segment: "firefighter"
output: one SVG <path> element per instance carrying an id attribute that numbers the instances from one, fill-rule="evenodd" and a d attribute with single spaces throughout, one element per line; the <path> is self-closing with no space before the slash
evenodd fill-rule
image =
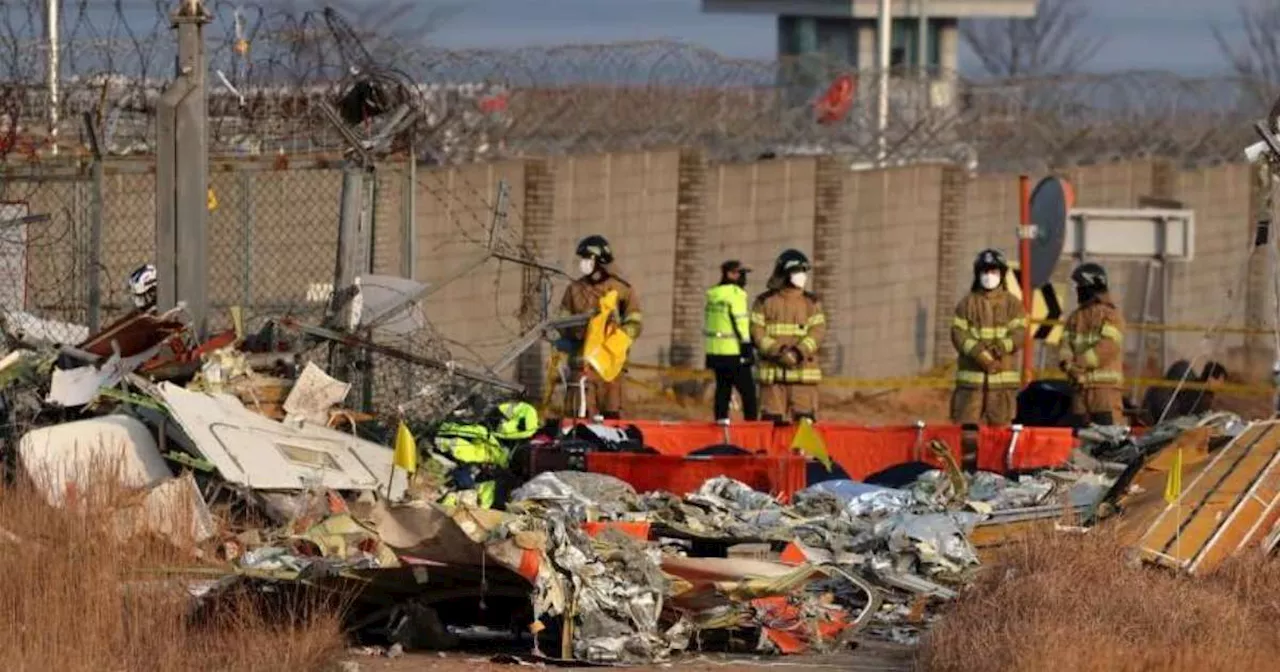
<path id="1" fill-rule="evenodd" d="M 620 327 L 633 341 L 641 335 L 643 318 L 637 293 L 632 285 L 611 271 L 614 255 L 607 240 L 602 235 L 592 235 L 580 240 L 576 249 L 581 275 L 566 288 L 561 304 L 561 314 L 566 316 L 597 312 L 601 298 L 611 290 L 616 290 L 618 298 L 618 318 Z M 585 326 L 566 330 L 571 352 L 570 369 L 573 373 L 571 392 L 585 388 L 585 401 L 586 417 L 600 416 L 606 419 L 616 419 L 621 416 L 622 396 L 622 377 L 605 382 L 583 362 L 582 351 L 586 335 Z M 572 403 L 576 410 L 580 404 Z"/>
<path id="2" fill-rule="evenodd" d="M 127 287 L 136 310 L 143 312 L 150 312 L 155 309 L 157 302 L 158 271 L 153 264 L 144 264 L 133 271 L 129 276 L 127 282 Z"/>
<path id="3" fill-rule="evenodd" d="M 804 254 L 789 248 L 778 257 L 766 291 L 755 300 L 750 317 L 750 335 L 760 359 L 758 371 L 762 417 L 779 424 L 803 418 L 816 420 L 821 372 L 818 362 L 818 355 L 826 329 L 825 315 L 817 296 L 804 290 L 811 264 Z"/>
<path id="4" fill-rule="evenodd" d="M 1123 403 L 1123 343 L 1124 319 L 1109 293 L 1107 273 L 1103 267 L 1095 263 L 1084 263 L 1075 269 L 1070 278 L 1076 287 L 1077 307 L 1066 320 L 1059 353 L 1059 364 L 1071 383 L 1073 392 L 1072 409 L 1077 427 L 1088 424 L 1107 425 L 1122 424 L 1124 420 Z"/>
<path id="5" fill-rule="evenodd" d="M 732 392 L 736 388 L 742 402 L 744 420 L 755 421 L 759 415 L 755 384 L 752 375 L 754 352 L 750 331 L 748 297 L 745 288 L 750 269 L 737 260 L 730 260 L 722 263 L 720 283 L 707 290 L 704 323 L 706 366 L 715 376 L 714 409 L 715 419 L 720 422 L 728 419 Z"/>
<path id="6" fill-rule="evenodd" d="M 962 451 L 964 468 L 975 471 L 977 465 L 978 430 L 980 425 L 1009 425 L 1017 414 L 1017 397 L 1021 381 L 1016 354 L 1021 348 L 1027 325 L 1023 304 L 1005 287 L 1008 265 L 1003 254 L 997 250 L 987 249 L 979 253 L 973 263 L 973 277 L 970 292 L 957 304 L 951 326 L 951 340 L 958 353 L 956 381 L 951 403 L 951 420 L 962 427 Z"/>

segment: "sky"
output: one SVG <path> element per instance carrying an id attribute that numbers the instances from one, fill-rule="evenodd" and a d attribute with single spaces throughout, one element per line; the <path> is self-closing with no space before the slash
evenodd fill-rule
<path id="1" fill-rule="evenodd" d="M 771 58 L 776 46 L 773 17 L 765 15 L 703 15 L 699 0 L 467 0 L 458 3 L 447 0 L 422 0 L 449 7 L 456 13 L 441 22 L 431 39 L 440 46 L 453 48 L 504 47 L 629 40 L 674 39 L 702 45 L 733 57 Z M 1090 7 L 1089 28 L 1106 36 L 1107 41 L 1088 69 L 1102 71 L 1149 69 L 1169 70 L 1190 75 L 1204 75 L 1224 71 L 1223 61 L 1209 28 L 1216 22 L 1234 35 L 1238 24 L 1234 0 L 1080 0 Z M 961 52 L 961 68 L 972 65 L 973 59 Z"/>

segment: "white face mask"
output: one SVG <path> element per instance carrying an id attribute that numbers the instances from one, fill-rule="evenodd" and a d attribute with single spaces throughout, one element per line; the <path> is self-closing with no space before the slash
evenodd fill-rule
<path id="1" fill-rule="evenodd" d="M 579 270 L 583 276 L 589 276 L 595 271 L 595 261 L 591 258 L 581 258 L 579 264 Z"/>
<path id="2" fill-rule="evenodd" d="M 802 289 L 805 287 L 807 280 L 807 273 L 803 272 L 798 272 L 790 275 L 790 282 L 794 287 Z"/>
<path id="3" fill-rule="evenodd" d="M 998 287 L 1001 279 L 999 273 L 984 273 L 980 275 L 980 283 L 983 288 L 987 290 L 992 290 Z"/>

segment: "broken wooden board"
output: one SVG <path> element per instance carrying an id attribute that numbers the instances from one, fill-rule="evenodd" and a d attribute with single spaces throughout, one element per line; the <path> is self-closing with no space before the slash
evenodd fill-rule
<path id="1" fill-rule="evenodd" d="M 1141 559 L 1196 574 L 1207 573 L 1244 549 L 1261 544 L 1280 517 L 1280 421 L 1255 422 L 1213 456 L 1172 504 L 1166 505 L 1137 543 Z"/>

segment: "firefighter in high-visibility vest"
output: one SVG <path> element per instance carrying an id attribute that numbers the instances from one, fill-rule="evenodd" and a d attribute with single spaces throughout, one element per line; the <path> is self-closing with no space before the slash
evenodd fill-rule
<path id="1" fill-rule="evenodd" d="M 562 298 L 560 313 L 564 316 L 598 312 L 601 298 L 611 291 L 617 291 L 617 310 L 619 327 L 634 341 L 642 332 L 643 318 L 637 293 L 633 286 L 610 269 L 615 257 L 608 241 L 601 235 L 593 235 L 580 240 L 576 250 L 581 276 L 567 287 Z M 606 419 L 620 418 L 623 398 L 621 376 L 607 382 L 583 363 L 583 348 L 586 338 L 586 327 L 577 327 L 564 330 L 571 348 L 569 364 L 573 376 L 571 390 L 585 387 L 585 417 L 601 416 Z"/>
<path id="2" fill-rule="evenodd" d="M 1070 275 L 1077 291 L 1077 307 L 1066 319 L 1058 357 L 1060 366 L 1073 385 L 1072 410 L 1077 426 L 1089 424 L 1106 425 L 1125 424 L 1123 405 L 1123 366 L 1125 321 L 1109 292 L 1107 272 L 1097 263 L 1083 263 Z"/>
<path id="3" fill-rule="evenodd" d="M 999 250 L 987 249 L 979 253 L 973 262 L 973 279 L 970 292 L 957 304 L 951 327 L 951 340 L 958 353 L 956 379 L 951 404 L 951 420 L 962 427 L 962 455 L 965 468 L 973 471 L 977 465 L 978 430 L 981 425 L 1009 425 L 1017 414 L 1017 397 L 1021 381 L 1018 359 L 1014 354 L 1021 350 L 1027 324 L 1024 306 L 1005 286 L 1009 265 Z"/>
<path id="4" fill-rule="evenodd" d="M 757 298 L 751 310 L 750 323 L 751 337 L 760 358 L 758 366 L 762 417 L 778 424 L 803 418 L 816 419 L 822 373 L 817 359 L 826 331 L 826 317 L 818 297 L 804 290 L 811 266 L 807 257 L 797 250 L 788 249 L 778 257 L 766 291 Z"/>
<path id="5" fill-rule="evenodd" d="M 440 502 L 449 505 L 465 505 L 491 508 L 505 500 L 505 485 L 509 485 L 509 464 L 512 451 L 517 444 L 532 437 L 539 428 L 537 411 L 531 404 L 521 401 L 509 401 L 498 405 L 482 422 L 469 422 L 464 418 L 442 423 L 434 434 L 434 459 L 441 464 L 446 475 L 445 493 Z"/>
<path id="6" fill-rule="evenodd" d="M 757 394 L 752 374 L 754 350 L 750 334 L 748 295 L 745 289 L 750 269 L 737 260 L 730 260 L 722 263 L 720 283 L 707 290 L 704 318 L 704 346 L 706 366 L 715 375 L 714 412 L 716 421 L 728 419 L 732 392 L 737 389 L 742 403 L 744 419 L 750 421 L 758 418 Z"/>

